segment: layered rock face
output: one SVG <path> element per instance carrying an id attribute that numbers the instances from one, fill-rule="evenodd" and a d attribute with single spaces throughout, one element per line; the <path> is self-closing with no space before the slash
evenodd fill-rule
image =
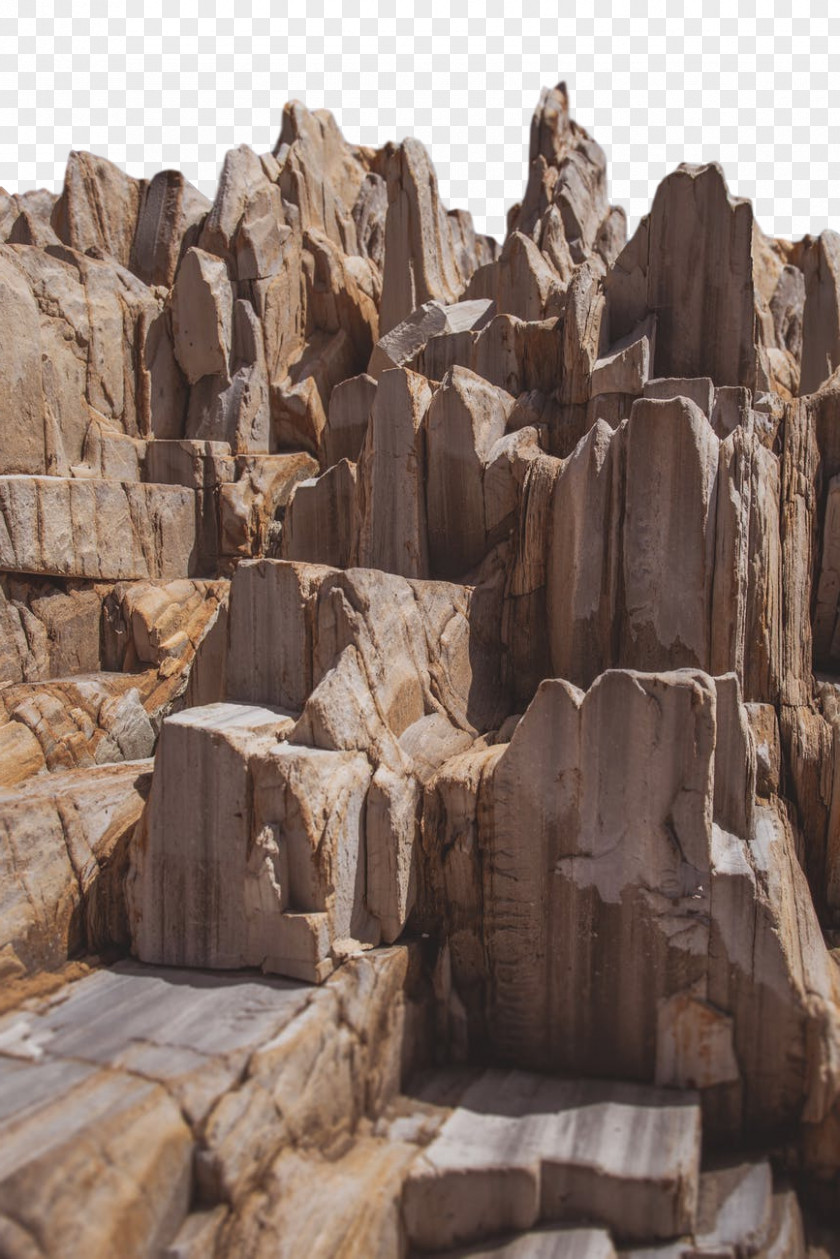
<path id="1" fill-rule="evenodd" d="M 609 206 L 604 153 L 574 121 L 563 84 L 542 94 L 532 123 L 526 188 L 501 247 L 442 204 L 428 154 L 414 139 L 375 150 L 347 144 L 329 114 L 288 104 L 274 151 L 228 153 L 212 205 L 174 171 L 137 181 L 92 155 L 72 153 L 62 194 L 0 195 L 0 1253 L 15 1259 L 106 1256 L 537 1256 L 803 1259 L 831 1253 L 840 1192 L 840 275 L 835 234 L 793 243 L 766 238 L 715 164 L 675 170 L 629 242 L 622 210 Z"/>

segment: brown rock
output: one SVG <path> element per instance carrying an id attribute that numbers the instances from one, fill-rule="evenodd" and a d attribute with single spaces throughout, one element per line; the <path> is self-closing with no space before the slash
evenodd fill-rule
<path id="1" fill-rule="evenodd" d="M 805 251 L 803 260 L 805 297 L 802 330 L 802 365 L 800 393 L 805 394 L 816 392 L 840 365 L 840 308 L 838 304 L 838 278 L 840 274 L 840 239 L 835 231 L 824 231 Z"/>
<path id="2" fill-rule="evenodd" d="M 362 567 L 376 567 L 408 577 L 428 576 L 428 546 L 425 492 L 425 443 L 423 427 L 431 396 L 428 384 L 422 377 L 401 368 L 383 373 L 379 381 L 359 465 L 359 497 L 360 530 L 357 560 Z"/>
<path id="3" fill-rule="evenodd" d="M 382 302 L 380 313 L 381 332 L 387 333 L 424 302 L 435 299 L 445 304 L 455 302 L 463 292 L 478 263 L 474 253 L 457 250 L 456 225 L 439 200 L 436 176 L 423 146 L 416 140 L 408 139 L 388 152 L 385 164 L 388 204 L 386 220 Z"/>
<path id="4" fill-rule="evenodd" d="M 232 296 L 224 262 L 194 247 L 187 252 L 179 269 L 172 292 L 172 316 L 175 351 L 179 364 L 192 385 L 207 375 L 227 376 L 231 344 Z"/>
<path id="5" fill-rule="evenodd" d="M 132 246 L 140 207 L 146 190 L 146 181 L 133 179 L 108 160 L 88 153 L 74 151 L 69 154 L 63 191 L 52 211 L 52 223 L 61 241 L 81 253 L 96 251 L 99 257 L 107 255 L 123 267 L 130 268 Z"/>
<path id="6" fill-rule="evenodd" d="M 658 312 L 654 374 L 658 376 L 710 376 L 717 385 L 752 385 L 755 375 L 753 270 L 752 265 L 752 210 L 747 201 L 730 198 L 720 167 L 714 164 L 697 167 L 682 165 L 659 186 L 651 211 L 612 267 L 605 284 L 611 338 L 624 337 L 647 313 Z M 679 256 L 686 265 L 674 265 Z"/>
<path id="7" fill-rule="evenodd" d="M 507 419 L 513 406 L 512 398 L 466 369 L 455 367 L 447 373 L 431 400 L 426 421 L 426 494 L 430 570 L 437 578 L 450 579 L 462 576 L 479 563 L 488 549 L 488 529 L 485 514 L 485 470 L 490 463 L 495 445 L 504 437 Z"/>

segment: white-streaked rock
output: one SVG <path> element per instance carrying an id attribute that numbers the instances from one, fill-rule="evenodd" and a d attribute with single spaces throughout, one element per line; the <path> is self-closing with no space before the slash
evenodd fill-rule
<path id="1" fill-rule="evenodd" d="M 612 1227 L 626 1238 L 669 1239 L 692 1230 L 697 1202 L 700 1141 L 700 1113 L 696 1098 L 690 1094 L 659 1092 L 637 1086 L 546 1079 L 520 1072 L 488 1071 L 466 1090 L 439 1134 L 415 1162 L 403 1190 L 403 1208 L 409 1237 L 423 1249 L 441 1249 L 511 1231 L 529 1230 L 539 1221 L 578 1218 Z"/>

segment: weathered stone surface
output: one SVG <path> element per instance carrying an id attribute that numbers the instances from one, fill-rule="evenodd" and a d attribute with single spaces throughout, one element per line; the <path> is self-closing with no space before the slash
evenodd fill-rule
<path id="1" fill-rule="evenodd" d="M 593 1228 L 548 1228 L 530 1230 L 509 1241 L 492 1243 L 485 1247 L 480 1245 L 446 1252 L 446 1259 L 613 1259 L 616 1253 L 609 1233 L 605 1230 Z"/>
<path id="2" fill-rule="evenodd" d="M 0 890 L 2 930 L 0 965 L 7 979 L 40 969 L 54 969 L 86 946 L 94 949 L 126 940 L 126 924 L 122 883 L 130 835 L 140 816 L 150 785 L 152 763 L 144 762 L 43 776 L 28 784 L 0 791 Z"/>
<path id="3" fill-rule="evenodd" d="M 286 511 L 281 542 L 281 552 L 284 558 L 295 561 L 311 561 L 342 568 L 349 566 L 357 549 L 357 469 L 355 463 L 343 459 L 319 477 L 298 482 L 293 492 Z"/>
<path id="4" fill-rule="evenodd" d="M 449 371 L 431 400 L 426 421 L 426 496 L 430 571 L 436 578 L 451 579 L 464 575 L 482 560 L 488 549 L 488 531 L 485 507 L 485 476 L 495 445 L 505 434 L 506 422 L 514 403 L 511 397 L 465 369 L 456 367 Z"/>
<path id="5" fill-rule="evenodd" d="M 93 672 L 101 667 L 100 626 L 103 590 L 78 582 L 59 583 L 48 580 L 5 576 L 0 583 L 0 681 L 5 682 L 34 681 L 80 673 Z"/>
<path id="6" fill-rule="evenodd" d="M 421 305 L 379 340 L 374 348 L 368 368 L 369 375 L 376 380 L 384 371 L 399 367 L 408 367 L 434 338 L 478 331 L 487 324 L 496 312 L 493 302 L 485 297 L 446 305 L 433 298 Z"/>
<path id="7" fill-rule="evenodd" d="M 199 573 L 202 563 L 196 548 L 196 497 L 192 491 L 181 487 L 50 477 L 3 476 L 0 481 L 0 570 L 15 572 L 110 580 L 182 577 Z"/>
<path id="8" fill-rule="evenodd" d="M 10 194 L 0 187 L 0 238 L 4 241 L 19 239 L 16 243 L 29 243 L 43 246 L 59 242 L 51 226 L 51 214 L 58 198 L 57 194 L 45 189 L 38 189 L 16 194 Z"/>
<path id="9" fill-rule="evenodd" d="M 769 1163 L 763 1162 L 752 1164 L 723 1164 L 705 1172 L 700 1179 L 696 1228 L 697 1248 L 714 1251 L 731 1247 L 754 1253 L 767 1238 L 771 1223 L 773 1180 Z"/>
<path id="10" fill-rule="evenodd" d="M 620 394 L 634 396 L 664 396 L 651 391 L 648 387 L 655 343 L 655 318 L 649 317 L 642 324 L 613 345 L 606 356 L 596 361 L 591 376 L 591 392 L 593 397 L 602 394 Z M 693 396 L 682 389 L 678 393 L 683 396 Z"/>
<path id="11" fill-rule="evenodd" d="M 606 280 L 607 308 L 611 338 L 625 336 L 647 313 L 658 312 L 654 372 L 655 376 L 710 376 L 717 385 L 752 385 L 755 377 L 754 300 L 752 253 L 753 215 L 748 201 L 730 198 L 720 166 L 714 163 L 703 166 L 682 165 L 664 180 L 657 191 L 651 211 L 613 265 Z"/>
<path id="12" fill-rule="evenodd" d="M 266 553 L 276 553 L 288 503 L 296 485 L 312 477 L 317 472 L 317 465 L 312 456 L 304 452 L 291 454 L 238 456 L 236 460 L 236 480 L 220 486 L 218 496 L 218 548 L 221 556 L 241 558 Z"/>
<path id="13" fill-rule="evenodd" d="M 416 374 L 399 368 L 384 373 L 380 378 L 359 463 L 359 506 L 360 528 L 358 547 L 359 566 L 379 568 L 408 577 L 427 577 L 429 572 L 426 498 L 425 493 L 426 467 L 424 423 L 431 396 L 428 383 Z"/>
<path id="14" fill-rule="evenodd" d="M 68 475 L 70 468 L 83 462 L 86 436 L 93 418 L 105 422 L 106 427 L 134 436 L 144 436 L 171 421 L 171 412 L 178 409 L 176 373 L 168 330 L 161 325 L 162 298 L 116 262 L 100 259 L 60 246 L 43 249 L 19 245 L 0 246 L 6 318 L 15 310 L 16 327 L 29 328 L 12 357 L 4 356 L 4 374 L 21 383 L 19 395 L 0 389 L 5 424 L 19 425 L 22 402 L 28 430 L 9 437 L 10 459 L 3 472 L 15 470 L 14 452 L 22 440 L 29 471 Z M 37 450 L 43 450 L 43 460 L 38 462 Z"/>
<path id="15" fill-rule="evenodd" d="M 184 439 L 180 440 L 156 440 L 149 443 L 146 452 L 145 466 L 148 482 L 160 484 L 181 485 L 197 489 L 211 488 L 235 480 L 236 474 L 230 443 Z"/>
<path id="16" fill-rule="evenodd" d="M 248 761 L 254 753 L 273 744 L 292 727 L 292 719 L 281 711 L 220 703 L 169 718 L 162 731 L 150 808 L 144 819 L 145 832 L 138 845 L 129 885 L 133 944 L 142 961 L 236 969 L 246 965 L 260 966 L 269 952 L 261 907 L 263 895 L 273 899 L 275 882 L 270 840 L 252 850 L 251 811 L 245 806 L 251 792 Z M 189 766 L 203 805 L 200 813 L 182 784 Z M 173 852 L 170 838 L 178 834 L 178 846 Z M 209 914 L 210 905 L 218 905 L 218 911 Z"/>
<path id="17" fill-rule="evenodd" d="M 610 1226 L 626 1238 L 670 1239 L 692 1229 L 696 1207 L 700 1125 L 699 1107 L 693 1097 L 630 1086 L 546 1080 L 520 1072 L 487 1072 L 465 1091 L 456 1110 L 414 1165 L 404 1186 L 403 1207 L 409 1237 L 426 1251 L 534 1226 L 538 1221 L 578 1217 Z"/>
<path id="18" fill-rule="evenodd" d="M 230 623 L 230 649 L 228 657 L 228 692 L 232 700 L 275 704 L 294 712 L 301 710 L 312 688 L 312 629 L 315 599 L 320 585 L 331 570 L 322 566 L 264 561 L 240 563 L 233 578 Z"/>
<path id="19" fill-rule="evenodd" d="M 63 1254 L 101 1256 L 119 1254 L 138 1259 L 152 1253 L 172 1237 L 190 1199 L 192 1144 L 189 1131 L 176 1105 L 162 1087 L 126 1073 L 113 1074 L 70 1063 L 57 1063 L 53 1068 L 5 1060 L 2 1065 L 3 1158 L 0 1162 L 0 1240 L 10 1254 L 25 1254 L 33 1234 L 40 1239 L 39 1251 L 51 1257 Z M 86 1202 L 87 1210 L 79 1211 L 79 1200 Z"/>
<path id="20" fill-rule="evenodd" d="M 98 256 L 108 255 L 123 267 L 129 268 L 138 213 L 145 189 L 145 182 L 133 179 L 108 160 L 88 153 L 73 151 L 68 157 L 64 188 L 52 211 L 52 223 L 61 241 L 82 254 L 92 250 L 98 252 Z"/>
<path id="21" fill-rule="evenodd" d="M 811 1058 L 805 1046 L 810 1036 L 834 1035 L 833 979 L 783 817 L 770 807 L 753 812 L 754 766 L 751 739 L 734 678 L 712 681 L 685 671 L 656 677 L 620 672 L 605 673 L 584 697 L 566 682 L 545 682 L 503 752 L 462 768 L 441 800 L 445 811 L 443 893 L 464 942 L 453 955 L 453 989 L 464 986 L 469 1036 L 487 1035 L 500 1056 L 534 1066 L 651 1079 L 716 1091 L 728 1085 L 731 1110 L 715 1117 L 723 1127 L 794 1113 L 830 1106 L 837 1079 L 828 1049 Z M 786 1044 L 799 1043 L 801 1057 L 769 1060 L 755 1051 L 756 1001 L 771 1003 L 790 1028 Z M 654 963 L 635 982 L 622 963 L 632 954 L 631 935 Z M 472 818 L 476 839 L 450 847 L 445 834 L 458 834 L 460 817 Z M 618 711 L 634 733 L 632 744 L 617 744 L 612 732 Z M 550 763 L 556 788 L 544 793 L 537 787 Z M 742 894 L 752 907 L 745 923 Z M 619 776 L 617 755 L 628 758 Z M 645 764 L 632 764 L 637 749 Z M 747 956 L 746 935 L 755 943 Z M 429 860 L 441 859 L 432 845 Z"/>
<path id="22" fill-rule="evenodd" d="M 480 255 L 484 249 L 492 257 L 490 243 L 476 240 L 470 217 L 462 212 L 446 212 L 439 200 L 436 176 L 425 150 L 419 142 L 410 138 L 398 146 L 392 146 L 385 160 L 387 203 L 380 326 L 383 334 L 388 333 L 417 308 L 433 298 L 445 304 L 455 302 L 460 297 L 478 264 L 491 259 Z"/>
<path id="23" fill-rule="evenodd" d="M 0 256 L 0 341 L 4 348 L 0 366 L 0 439 L 3 451 L 3 471 L 10 473 L 41 473 L 47 470 L 46 461 L 43 389 L 39 348 L 40 334 L 38 307 L 24 276 L 9 257 Z"/>
<path id="24" fill-rule="evenodd" d="M 143 704 L 153 682 L 147 675 L 103 674 L 81 675 L 73 680 L 11 685 L 0 691 L 0 721 L 23 724 L 33 734 L 41 748 L 43 760 L 41 768 L 52 770 L 92 767 L 93 765 L 144 759 L 153 753 L 156 733 Z"/>
<path id="25" fill-rule="evenodd" d="M 422 983 L 416 982 L 416 954 L 403 947 L 354 959 L 317 995 L 301 984 L 240 973 L 225 976 L 122 962 L 0 1019 L 0 1123 L 4 1150 L 16 1154 L 3 1165 L 0 1237 L 11 1247 L 36 1209 L 45 1255 L 75 1253 L 207 1255 L 207 1246 L 227 1236 L 222 1254 L 234 1254 L 250 1231 L 263 1177 L 276 1165 L 279 1183 L 292 1187 L 282 1169 L 299 1159 L 326 1172 L 324 1155 L 359 1132 L 349 1169 L 364 1167 L 367 1147 L 376 1146 L 379 1168 L 390 1162 L 390 1201 L 395 1209 L 403 1175 L 418 1146 L 403 1142 L 401 1161 L 393 1158 L 397 1143 L 366 1139 L 364 1127 L 386 1110 L 400 1086 L 405 1063 L 425 1051 L 428 1035 Z M 349 1205 L 335 1201 L 323 1218 L 326 1237 L 338 1237 Z M 96 1220 L 74 1220 L 80 1193 L 95 1194 Z M 194 1166 L 205 1208 L 187 1217 Z M 372 1238 L 383 1220 L 366 1205 Z M 401 1232 L 394 1208 L 390 1236 L 398 1242 Z M 82 1158 L 88 1165 L 87 1180 L 79 1179 Z M 57 1220 L 65 1225 L 65 1234 L 51 1232 Z M 287 1211 L 291 1192 L 281 1196 Z"/>
<path id="26" fill-rule="evenodd" d="M 172 292 L 172 318 L 175 355 L 189 383 L 194 384 L 205 376 L 227 376 L 231 345 L 233 300 L 226 268 L 222 261 L 197 248 L 190 248 L 181 263 Z"/>
<path id="27" fill-rule="evenodd" d="M 646 398 L 669 399 L 684 397 L 693 401 L 711 422 L 712 417 L 715 389 L 711 378 L 707 377 L 691 378 L 656 378 L 645 381 L 643 385 L 643 393 Z"/>
<path id="28" fill-rule="evenodd" d="M 702 664 L 709 659 L 708 617 L 714 568 L 713 540 L 719 442 L 699 410 L 682 398 L 669 403 L 644 399 L 636 402 L 627 428 L 625 513 L 622 533 L 624 605 L 622 664 L 637 668 L 652 668 L 664 648 L 673 666 Z M 675 578 L 680 582 L 681 595 L 669 594 L 666 583 Z M 667 551 L 661 544 L 663 536 L 673 541 Z M 689 528 L 681 529 L 681 522 L 691 520 Z"/>
<path id="29" fill-rule="evenodd" d="M 360 455 L 376 391 L 376 383 L 372 376 L 362 374 L 345 380 L 335 387 L 330 396 L 328 422 L 324 435 L 324 459 L 330 467 L 344 459 L 355 463 Z"/>
<path id="30" fill-rule="evenodd" d="M 837 292 L 840 278 L 840 238 L 835 231 L 824 231 L 805 251 L 803 261 L 805 295 L 802 328 L 802 360 L 800 392 L 806 394 L 815 392 L 829 379 L 840 364 L 840 297 Z"/>
<path id="31" fill-rule="evenodd" d="M 389 1259 L 430 1247 L 455 1253 L 803 1259 L 810 1210 L 836 1211 L 840 1173 L 840 733 L 840 403 L 836 235 L 791 242 L 765 236 L 714 164 L 673 171 L 628 245 L 624 212 L 608 203 L 605 153 L 571 117 L 565 85 L 543 92 L 532 121 L 526 188 L 500 243 L 476 235 L 467 212 L 444 210 L 427 152 L 413 139 L 375 149 L 346 142 L 330 114 L 290 102 L 273 152 L 229 151 L 211 205 L 174 170 L 136 181 L 94 155 L 71 154 L 63 193 L 0 194 L 0 847 L 1 1080 L 16 1116 L 1 1134 L 0 1250 L 21 1259 L 119 1255 Z M 662 1124 L 671 1112 L 689 1115 L 684 1159 Z M 130 949 L 162 970 L 114 961 Z"/>
<path id="32" fill-rule="evenodd" d="M 132 246 L 130 267 L 146 284 L 172 287 L 181 253 L 195 242 L 201 224 L 210 208 L 210 202 L 177 171 L 161 171 L 143 188 Z"/>
<path id="33" fill-rule="evenodd" d="M 626 222 L 622 211 L 608 206 L 606 186 L 606 158 L 599 146 L 569 115 L 569 101 L 565 83 L 560 83 L 555 88 L 543 90 L 531 122 L 528 183 L 521 206 L 513 207 L 508 224 L 510 232 L 519 231 L 535 239 L 563 278 L 570 269 L 594 254 L 610 261 L 626 239 Z"/>

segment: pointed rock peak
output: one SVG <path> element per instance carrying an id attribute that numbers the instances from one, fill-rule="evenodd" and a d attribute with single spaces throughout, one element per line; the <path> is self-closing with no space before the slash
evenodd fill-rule
<path id="1" fill-rule="evenodd" d="M 561 82 L 552 89 L 543 89 L 531 123 L 529 158 L 529 165 L 542 155 L 550 166 L 565 155 L 571 135 L 571 122 L 569 112 L 569 100 L 566 82 Z"/>

